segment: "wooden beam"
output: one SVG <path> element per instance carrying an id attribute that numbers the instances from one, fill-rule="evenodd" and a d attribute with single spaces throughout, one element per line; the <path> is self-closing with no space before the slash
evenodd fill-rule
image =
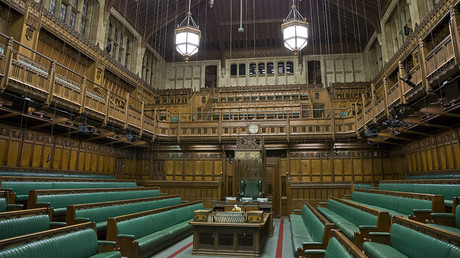
<path id="1" fill-rule="evenodd" d="M 405 120 L 404 118 L 404 122 L 410 124 L 414 124 L 422 126 L 431 127 L 446 129 L 452 129 L 455 127 L 441 125 L 435 124 L 429 124 L 421 121 L 420 118 L 406 118 Z"/>
<path id="2" fill-rule="evenodd" d="M 106 131 L 104 132 L 100 135 L 96 136 L 93 137 L 88 139 L 88 141 L 104 138 L 106 138 L 106 137 L 115 135 L 117 133 L 110 131 Z"/>
<path id="3" fill-rule="evenodd" d="M 378 135 L 382 137 L 392 138 L 394 139 L 408 141 L 414 141 L 415 139 L 408 138 L 404 137 L 397 136 L 387 132 L 380 132 Z"/>
<path id="4" fill-rule="evenodd" d="M 22 114 L 18 112 L 11 112 L 11 113 L 3 115 L 0 116 L 0 119 L 4 119 L 20 115 Z"/>
<path id="5" fill-rule="evenodd" d="M 388 142 L 384 140 L 377 138 L 369 138 L 368 140 L 370 141 L 382 143 L 395 145 L 399 146 L 403 146 L 403 144 L 391 142 Z"/>
<path id="6" fill-rule="evenodd" d="M 32 130 L 45 127 L 50 126 L 54 124 L 56 124 L 68 121 L 69 119 L 70 118 L 66 118 L 60 117 L 61 118 L 56 118 L 56 119 L 50 122 L 35 126 L 29 127 L 27 128 Z"/>

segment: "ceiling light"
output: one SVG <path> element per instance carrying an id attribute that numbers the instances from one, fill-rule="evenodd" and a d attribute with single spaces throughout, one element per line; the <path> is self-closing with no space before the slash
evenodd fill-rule
<path id="1" fill-rule="evenodd" d="M 189 0 L 189 8 L 187 14 L 185 18 L 175 30 L 175 37 L 176 49 L 180 54 L 184 56 L 185 62 L 188 62 L 190 57 L 198 52 L 199 44 L 200 42 L 201 32 L 192 17 L 191 10 L 190 12 L 191 6 L 191 0 Z"/>
<path id="2" fill-rule="evenodd" d="M 309 24 L 296 8 L 294 1 L 291 7 L 291 10 L 288 15 L 283 21 L 281 28 L 283 35 L 284 46 L 294 52 L 294 55 L 297 56 L 300 50 L 306 46 L 308 42 L 308 34 Z"/>

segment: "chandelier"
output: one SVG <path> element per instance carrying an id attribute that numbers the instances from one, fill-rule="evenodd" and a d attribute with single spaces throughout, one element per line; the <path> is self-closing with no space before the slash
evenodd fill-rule
<path id="1" fill-rule="evenodd" d="M 201 35 L 201 32 L 192 17 L 191 10 L 190 12 L 191 6 L 191 0 L 189 0 L 189 6 L 188 11 L 185 18 L 178 26 L 175 30 L 175 37 L 176 49 L 180 54 L 184 56 L 184 59 L 186 63 L 188 62 L 190 57 L 198 52 L 200 39 Z"/>
<path id="2" fill-rule="evenodd" d="M 283 35 L 284 46 L 294 52 L 294 56 L 298 56 L 299 52 L 307 45 L 308 41 L 308 32 L 309 24 L 296 8 L 294 0 L 292 2 L 291 10 L 288 15 L 283 21 L 281 28 Z"/>

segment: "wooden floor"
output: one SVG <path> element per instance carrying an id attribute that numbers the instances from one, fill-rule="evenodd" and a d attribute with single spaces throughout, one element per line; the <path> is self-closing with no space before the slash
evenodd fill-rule
<path id="1" fill-rule="evenodd" d="M 274 219 L 274 236 L 268 238 L 264 246 L 261 258 L 294 258 L 294 255 L 292 251 L 292 247 L 290 231 L 290 224 L 288 218 L 284 218 L 280 219 Z M 197 256 L 192 255 L 193 245 L 192 246 L 193 237 L 191 234 L 190 236 L 173 245 L 154 255 L 152 258 L 174 258 L 172 257 L 182 258 L 212 257 L 214 258 L 221 257 L 223 256 Z M 283 222 L 283 230 L 281 235 L 280 230 L 281 222 Z M 237 256 L 231 256 L 234 257 L 239 257 Z"/>

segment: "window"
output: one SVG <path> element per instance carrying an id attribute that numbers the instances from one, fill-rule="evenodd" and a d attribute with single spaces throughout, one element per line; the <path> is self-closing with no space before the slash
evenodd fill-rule
<path id="1" fill-rule="evenodd" d="M 83 18 L 82 17 L 80 28 L 80 32 L 83 36 L 85 34 L 86 28 L 86 20 Z"/>
<path id="2" fill-rule="evenodd" d="M 249 74 L 252 75 L 256 75 L 256 68 L 257 70 L 256 66 L 257 67 L 255 63 L 251 63 L 249 69 Z"/>
<path id="3" fill-rule="evenodd" d="M 239 67 L 239 74 L 240 76 L 244 76 L 246 72 L 246 65 L 244 64 L 240 64 Z"/>
<path id="4" fill-rule="evenodd" d="M 294 73 L 294 69 L 293 62 L 286 62 L 286 72 L 287 74 L 291 74 Z"/>
<path id="5" fill-rule="evenodd" d="M 237 74 L 237 66 L 236 64 L 232 64 L 230 68 L 230 75 L 232 76 L 236 76 Z"/>
<path id="6" fill-rule="evenodd" d="M 125 61 L 125 65 L 127 68 L 129 59 L 130 51 L 129 53 L 130 47 L 129 49 L 130 45 L 130 41 L 131 40 L 127 39 L 126 50 Z"/>
<path id="7" fill-rule="evenodd" d="M 274 74 L 274 65 L 271 61 L 270 63 L 267 63 L 267 74 Z"/>
<path id="8" fill-rule="evenodd" d="M 70 15 L 69 24 L 71 27 L 75 29 L 76 21 L 76 13 L 73 11 L 71 11 Z"/>
<path id="9" fill-rule="evenodd" d="M 79 0 L 74 0 L 73 2 L 73 6 L 77 8 L 78 8 L 78 6 Z"/>
<path id="10" fill-rule="evenodd" d="M 83 7 L 82 12 L 84 16 L 88 16 L 88 1 L 86 0 L 83 2 Z"/>
<path id="11" fill-rule="evenodd" d="M 56 11 L 56 0 L 50 0 L 49 3 L 49 11 L 54 14 Z"/>
<path id="12" fill-rule="evenodd" d="M 59 18 L 65 21 L 66 16 L 67 12 L 67 6 L 64 4 L 61 5 L 61 6 Z"/>
<path id="13" fill-rule="evenodd" d="M 284 74 L 285 72 L 284 66 L 284 62 L 278 62 L 278 74 Z"/>
<path id="14" fill-rule="evenodd" d="M 261 74 L 265 74 L 265 63 L 259 63 L 258 66 L 258 73 Z"/>

